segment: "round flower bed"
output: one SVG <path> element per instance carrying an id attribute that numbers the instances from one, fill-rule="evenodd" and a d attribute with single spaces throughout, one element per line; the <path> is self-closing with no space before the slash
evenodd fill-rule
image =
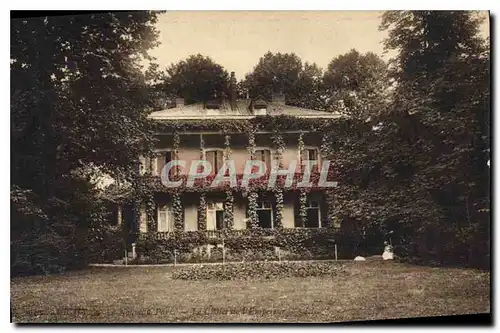
<path id="1" fill-rule="evenodd" d="M 344 268 L 342 265 L 333 263 L 319 263 L 315 262 L 307 263 L 289 263 L 285 262 L 279 263 L 248 262 L 246 263 L 230 263 L 223 265 L 196 265 L 179 268 L 173 272 L 172 279 L 191 280 L 224 280 L 247 279 L 254 279 L 258 278 L 265 279 L 272 279 L 290 277 L 297 277 L 326 276 L 324 275 L 334 276 L 344 272 Z"/>

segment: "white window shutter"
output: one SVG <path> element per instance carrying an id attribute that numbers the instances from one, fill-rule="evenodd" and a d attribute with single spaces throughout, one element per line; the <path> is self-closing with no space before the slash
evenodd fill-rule
<path id="1" fill-rule="evenodd" d="M 173 209 L 169 208 L 167 211 L 167 219 L 168 223 L 167 227 L 168 231 L 175 231 L 175 220 L 174 213 Z"/>
<path id="2" fill-rule="evenodd" d="M 158 214 L 158 231 L 160 232 L 164 232 L 168 231 L 167 219 L 167 215 L 166 211 L 162 210 L 160 210 Z"/>
<path id="3" fill-rule="evenodd" d="M 207 218 L 206 224 L 207 230 L 215 230 L 216 228 L 215 222 L 216 216 L 216 211 L 211 209 L 209 209 L 208 211 L 207 209 L 206 220 Z"/>

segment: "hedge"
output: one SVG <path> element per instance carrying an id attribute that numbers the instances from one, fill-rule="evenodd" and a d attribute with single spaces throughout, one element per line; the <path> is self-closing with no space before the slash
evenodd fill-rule
<path id="1" fill-rule="evenodd" d="M 158 239 L 156 233 L 141 235 L 137 242 L 136 250 L 144 263 L 165 263 L 174 261 L 173 251 L 176 250 L 177 262 L 222 262 L 222 248 L 212 247 L 210 258 L 203 250 L 203 245 L 220 245 L 224 243 L 226 261 L 278 260 L 277 248 L 279 248 L 281 259 L 335 259 L 335 240 L 341 240 L 338 231 L 331 229 L 294 229 L 256 229 L 233 232 L 228 232 L 224 238 L 208 238 L 204 231 L 193 231 L 189 232 L 179 231 L 166 234 L 164 238 Z"/>
<path id="2" fill-rule="evenodd" d="M 247 279 L 273 279 L 291 277 L 335 276 L 345 272 L 343 265 L 332 263 L 289 263 L 287 262 L 277 263 L 248 262 L 246 263 L 234 263 L 222 265 L 197 265 L 179 268 L 172 273 L 172 279 L 189 280 L 224 280 Z"/>

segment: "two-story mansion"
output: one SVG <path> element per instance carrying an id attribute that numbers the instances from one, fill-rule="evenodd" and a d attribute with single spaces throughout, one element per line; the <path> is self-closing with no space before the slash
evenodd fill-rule
<path id="1" fill-rule="evenodd" d="M 207 230 L 208 234 L 217 234 L 218 230 L 229 229 L 238 230 L 250 228 L 293 228 L 297 227 L 321 228 L 335 222 L 329 217 L 326 198 L 328 190 L 317 186 L 304 192 L 296 186 L 305 170 L 302 161 L 317 161 L 319 166 L 311 168 L 312 175 L 317 174 L 323 158 L 321 147 L 324 142 L 326 124 L 340 117 L 336 114 L 286 105 L 284 94 L 275 94 L 269 102 L 260 97 L 241 99 L 236 98 L 234 71 L 231 75 L 231 93 L 228 99 L 186 105 L 181 97 L 177 99 L 175 107 L 151 113 L 149 117 L 157 123 L 158 142 L 154 156 L 141 158 L 141 173 L 150 189 L 149 198 L 141 204 L 138 231 L 142 233 L 166 233 L 176 230 L 192 231 Z M 198 160 L 208 160 L 212 166 L 212 178 L 228 159 L 233 160 L 238 182 L 240 182 L 248 160 L 261 160 L 266 167 L 266 175 L 250 183 L 249 187 L 244 188 L 227 186 L 211 187 L 202 178 L 191 189 L 184 185 L 174 188 L 168 188 L 163 185 L 160 178 L 165 166 L 174 159 L 186 162 L 186 168 L 171 169 L 168 173 L 174 179 L 185 179 L 191 162 Z M 296 164 L 292 187 L 281 186 L 286 182 L 281 175 L 273 188 L 269 187 L 267 181 L 274 160 L 282 171 Z"/>

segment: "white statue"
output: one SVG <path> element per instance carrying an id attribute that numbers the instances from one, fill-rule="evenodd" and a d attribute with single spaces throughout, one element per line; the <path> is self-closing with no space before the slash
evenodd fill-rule
<path id="1" fill-rule="evenodd" d="M 384 243 L 384 251 L 382 255 L 383 260 L 393 260 L 394 258 L 393 248 L 391 244 L 390 246 L 386 240 Z"/>

